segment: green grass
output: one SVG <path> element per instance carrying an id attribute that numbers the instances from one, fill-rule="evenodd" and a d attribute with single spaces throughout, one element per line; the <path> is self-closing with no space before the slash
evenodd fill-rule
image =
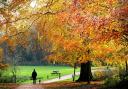
<path id="1" fill-rule="evenodd" d="M 34 68 L 35 70 L 36 68 L 36 71 L 38 74 L 37 78 L 43 80 L 41 81 L 48 80 L 52 79 L 55 78 L 59 77 L 56 75 L 51 75 L 52 71 L 54 70 L 58 70 L 61 74 L 61 76 L 69 74 L 72 74 L 73 72 L 73 68 L 72 67 L 64 66 L 18 66 L 16 67 L 17 69 L 17 79 L 18 77 L 17 82 L 20 83 L 31 83 L 32 81 L 31 79 L 30 81 L 31 74 Z M 9 68 L 5 73 L 4 75 L 7 76 L 5 75 L 12 76 L 11 70 L 13 69 Z M 77 68 L 76 71 L 79 71 L 81 69 Z M 47 80 L 47 76 L 49 76 L 49 77 Z"/>
<path id="2" fill-rule="evenodd" d="M 36 70 L 38 74 L 37 79 L 38 77 L 38 82 L 39 80 L 40 78 L 41 80 L 42 81 L 49 80 L 55 78 L 59 77 L 57 76 L 59 75 L 51 75 L 52 71 L 54 70 L 58 70 L 61 74 L 61 76 L 69 74 L 73 74 L 73 67 L 65 66 L 18 66 L 16 67 L 17 73 L 17 83 L 32 83 L 32 80 L 29 78 L 31 78 L 31 74 L 33 70 L 33 69 L 37 69 Z M 3 77 L 1 77 L 2 79 L 5 75 L 5 80 L 11 81 L 7 79 L 11 79 L 12 75 L 12 68 L 10 68 L 8 69 L 4 72 Z M 92 67 L 93 70 L 104 69 L 106 69 L 106 67 Z M 95 74 L 97 75 L 95 76 L 99 76 L 99 74 L 105 74 L 100 72 Z M 76 72 L 81 70 L 79 69 L 81 68 L 78 68 L 77 67 Z M 72 77 L 71 79 L 67 79 L 66 81 L 72 81 Z M 78 77 L 77 75 L 75 79 L 76 79 L 77 81 Z M 48 80 L 47 77 L 47 76 L 49 76 Z"/>

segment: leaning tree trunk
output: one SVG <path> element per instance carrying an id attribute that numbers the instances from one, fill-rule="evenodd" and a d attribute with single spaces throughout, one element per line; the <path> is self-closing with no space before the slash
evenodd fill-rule
<path id="1" fill-rule="evenodd" d="M 91 79 L 92 79 L 91 66 L 91 61 L 86 62 L 88 63 L 81 63 L 80 77 L 79 78 L 76 82 L 86 82 L 90 83 Z"/>

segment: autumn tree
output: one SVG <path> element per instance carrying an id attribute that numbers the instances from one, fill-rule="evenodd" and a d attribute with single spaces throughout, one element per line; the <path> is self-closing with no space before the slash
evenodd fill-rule
<path id="1" fill-rule="evenodd" d="M 127 51 L 128 47 L 128 5 L 127 7 L 128 2 L 124 0 L 125 1 L 120 1 L 121 7 L 122 8 L 119 8 L 115 11 L 119 13 L 117 16 L 118 19 L 121 23 L 121 25 L 124 30 L 122 32 L 122 37 L 121 42 L 123 43 L 121 43 L 123 46 L 121 50 L 119 50 L 118 55 L 120 55 L 120 58 L 121 56 L 124 60 L 125 58 L 126 70 L 127 73 L 128 69 L 127 59 L 128 55 L 128 49 Z"/>
<path id="2" fill-rule="evenodd" d="M 78 63 L 81 64 L 81 68 L 80 77 L 77 81 L 87 81 L 91 80 L 91 61 L 95 60 L 98 57 L 103 59 L 107 61 L 116 61 L 106 55 L 113 53 L 113 55 L 123 47 L 122 42 L 122 37 L 125 36 L 121 33 L 128 30 L 121 25 L 125 23 L 119 20 L 121 14 L 118 13 L 122 10 L 118 9 L 123 6 L 120 1 L 116 0 L 110 0 L 106 1 L 100 0 L 92 0 L 94 1 L 86 0 L 88 1 L 82 0 L 75 0 L 71 1 L 66 1 L 63 3 L 64 9 L 64 11 L 59 13 L 56 15 L 56 19 L 57 19 L 55 23 L 56 24 L 49 33 L 51 33 L 50 38 L 53 43 L 53 48 L 52 50 L 53 54 L 49 56 L 49 59 L 70 64 Z M 119 18 L 115 17 L 118 16 L 115 14 L 118 14 Z M 126 23 L 127 25 L 127 20 Z"/>
<path id="3" fill-rule="evenodd" d="M 30 0 L 8 0 L 11 2 L 4 0 L 0 2 L 2 5 L 0 11 L 0 31 L 2 35 L 0 40 L 0 44 L 6 43 L 10 46 L 9 50 L 14 54 L 16 45 L 21 45 L 27 47 L 29 43 L 29 39 L 32 35 L 31 33 L 34 28 L 34 32 L 38 34 L 36 35 L 33 34 L 33 38 L 35 38 L 39 44 L 42 49 L 48 52 L 48 57 L 49 61 L 54 61 L 62 63 L 65 63 L 70 65 L 75 66 L 76 63 L 81 65 L 80 77 L 78 81 L 91 81 L 91 62 L 97 58 L 101 58 L 106 61 L 116 61 L 116 56 L 114 60 L 112 58 L 107 55 L 110 54 L 116 55 L 117 51 L 121 50 L 125 46 L 121 44 L 122 42 L 122 38 L 126 45 L 127 43 L 127 19 L 125 20 L 127 12 L 127 5 L 123 5 L 128 1 L 123 2 L 120 0 L 106 0 L 108 1 L 100 0 Z"/>

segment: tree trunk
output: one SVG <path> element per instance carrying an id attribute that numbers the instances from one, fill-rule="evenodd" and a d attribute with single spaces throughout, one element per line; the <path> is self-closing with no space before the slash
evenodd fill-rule
<path id="1" fill-rule="evenodd" d="M 125 61 L 126 65 L 126 72 L 128 72 L 128 67 L 127 60 Z"/>
<path id="2" fill-rule="evenodd" d="M 91 79 L 92 79 L 91 66 L 91 61 L 86 62 L 88 63 L 81 63 L 80 77 L 79 78 L 76 82 L 86 82 L 90 83 Z"/>
<path id="3" fill-rule="evenodd" d="M 76 63 L 74 63 L 74 70 L 73 77 L 73 81 L 75 81 L 75 75 Z"/>

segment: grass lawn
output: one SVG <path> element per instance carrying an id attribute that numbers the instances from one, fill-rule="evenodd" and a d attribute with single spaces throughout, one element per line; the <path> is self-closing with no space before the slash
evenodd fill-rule
<path id="1" fill-rule="evenodd" d="M 31 74 L 34 68 L 35 69 L 36 69 L 37 74 L 38 74 L 37 78 L 40 79 L 42 80 L 40 81 L 48 80 L 54 78 L 58 77 L 58 75 L 51 75 L 52 71 L 54 70 L 58 70 L 61 74 L 61 76 L 69 74 L 72 74 L 73 72 L 73 67 L 63 66 L 17 66 L 17 79 L 18 77 L 17 82 L 20 83 L 31 83 L 32 81 L 31 79 L 30 81 Z M 13 69 L 9 68 L 4 75 L 12 76 L 11 70 Z M 81 69 L 77 68 L 76 71 L 79 71 Z M 47 79 L 47 75 L 49 78 Z"/>

